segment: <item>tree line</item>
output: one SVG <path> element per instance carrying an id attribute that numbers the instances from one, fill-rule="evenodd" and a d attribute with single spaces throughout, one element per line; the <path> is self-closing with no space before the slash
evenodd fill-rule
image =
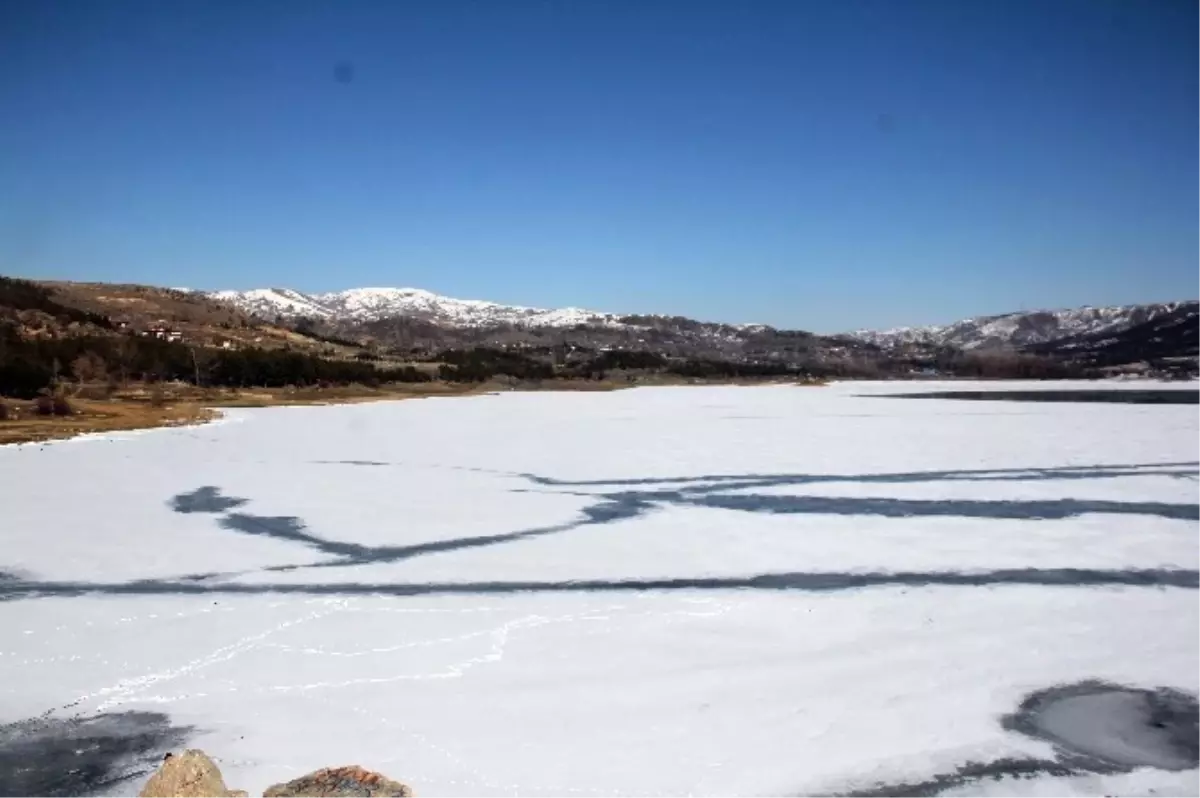
<path id="1" fill-rule="evenodd" d="M 712 359 L 672 359 L 654 352 L 634 350 L 616 350 L 604 351 L 569 362 L 557 365 L 526 353 L 485 347 L 470 349 L 454 349 L 441 352 L 437 356 L 441 363 L 438 370 L 438 378 L 453 382 L 481 382 L 500 377 L 522 380 L 546 380 L 558 378 L 603 380 L 616 372 L 651 372 L 685 378 L 710 379 L 814 377 L 813 370 L 780 363 L 736 362 Z"/>
<path id="2" fill-rule="evenodd" d="M 0 319 L 0 395 L 31 399 L 62 380 L 119 384 L 129 381 L 180 381 L 216 387 L 274 387 L 430 381 L 434 377 L 411 366 L 391 367 L 377 365 L 378 356 L 357 342 L 324 333 L 313 323 L 302 324 L 299 331 L 314 338 L 360 348 L 353 360 L 335 360 L 287 349 L 217 350 L 157 339 L 115 334 L 107 317 L 60 304 L 47 289 L 30 281 L 0 277 L 0 311 L 35 311 L 49 315 L 63 325 L 76 324 L 84 334 L 57 338 L 24 338 L 17 322 Z M 616 373 L 657 373 L 690 379 L 903 377 L 922 372 L 956 377 L 1048 379 L 1091 376 L 1086 367 L 1059 358 L 1017 353 L 969 353 L 947 350 L 919 358 L 857 356 L 823 362 L 810 353 L 787 360 L 731 360 L 697 357 L 668 357 L 659 352 L 642 349 L 577 350 L 573 347 L 528 347 L 517 350 L 479 345 L 444 349 L 427 358 L 438 363 L 437 378 L 453 382 L 484 382 L 501 376 L 526 382 L 564 378 L 601 380 Z"/>
<path id="3" fill-rule="evenodd" d="M 432 376 L 413 367 L 379 368 L 369 363 L 325 359 L 302 352 L 253 348 L 238 350 L 214 350 L 151 338 L 89 335 L 52 339 L 23 340 L 13 325 L 0 325 L 0 394 L 16 398 L 32 398 L 58 382 L 72 379 L 83 382 L 107 382 L 115 386 L 128 381 L 178 381 L 213 387 L 275 387 L 357 383 L 371 386 L 392 382 L 427 382 Z"/>
<path id="4" fill-rule="evenodd" d="M 334 360 L 292 350 L 243 349 L 216 350 L 152 338 L 110 335 L 86 335 L 58 338 L 23 339 L 15 325 L 0 323 L 0 395 L 30 399 L 60 381 L 107 382 L 115 386 L 130 381 L 179 381 L 214 387 L 266 387 L 427 382 L 434 376 L 411 366 L 387 367 L 365 359 Z M 918 364 L 858 359 L 842 362 L 791 364 L 783 362 L 747 362 L 697 358 L 668 358 L 655 352 L 618 350 L 593 353 L 571 362 L 556 364 L 543 357 L 516 351 L 480 347 L 439 352 L 436 378 L 451 382 L 484 382 L 501 376 L 526 382 L 565 378 L 601 380 L 618 374 L 655 373 L 690 379 L 834 378 L 909 377 Z M 946 352 L 922 364 L 935 375 L 990 379 L 1058 379 L 1092 376 L 1079 365 L 1045 357 L 1014 354 L 967 354 Z"/>
<path id="5" fill-rule="evenodd" d="M 39 311 L 54 317 L 64 325 L 70 323 L 91 324 L 104 329 L 112 329 L 112 324 L 106 316 L 66 306 L 56 302 L 49 290 L 31 281 L 0 276 L 0 308 L 10 308 L 16 311 Z"/>

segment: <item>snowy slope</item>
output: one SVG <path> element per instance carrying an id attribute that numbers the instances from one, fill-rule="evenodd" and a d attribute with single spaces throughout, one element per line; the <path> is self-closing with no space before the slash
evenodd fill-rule
<path id="1" fill-rule="evenodd" d="M 583 323 L 615 323 L 616 316 L 577 308 L 566 308 L 549 310 L 507 305 L 479 300 L 456 299 L 413 288 L 357 288 L 343 291 L 308 295 L 288 289 L 262 289 L 247 291 L 221 291 L 210 294 L 215 298 L 229 302 L 246 311 L 264 316 L 281 315 L 285 317 L 309 316 L 350 321 L 370 321 L 399 316 L 411 316 L 447 325 L 468 327 L 513 324 L 536 326 L 572 326 Z"/>
<path id="2" fill-rule="evenodd" d="M 301 317 L 330 318 L 334 316 L 334 310 L 322 304 L 319 299 L 290 289 L 280 288 L 269 288 L 244 291 L 219 291 L 208 294 L 213 298 L 231 303 L 246 312 L 270 318 L 280 315 L 287 317 Z"/>
<path id="3" fill-rule="evenodd" d="M 878 394 L 916 390 L 911 383 L 854 383 L 825 387 L 641 389 L 608 393 L 516 393 L 442 400 L 232 411 L 223 423 L 1 449 L 0 724 L 40 717 L 39 724 L 109 712 L 143 725 L 156 718 L 217 757 L 230 785 L 252 793 L 321 766 L 356 762 L 412 784 L 419 795 L 834 794 L 935 780 L 970 763 L 1056 762 L 1051 744 L 1007 729 L 1000 721 L 1035 690 L 1092 680 L 1197 693 L 1200 610 L 1196 600 L 1198 420 L 1193 406 L 1070 405 L 887 399 Z M 1143 770 L 950 782 L 958 794 L 1198 794 L 1197 770 Z M 152 744 L 143 759 L 119 763 L 126 775 L 162 755 Z M 994 389 L 994 383 L 925 384 L 918 388 Z"/>
<path id="4" fill-rule="evenodd" d="M 571 327 L 582 324 L 619 325 L 622 315 L 575 308 L 543 309 L 445 297 L 420 288 L 357 288 L 337 292 L 309 294 L 282 288 L 214 292 L 209 295 L 266 318 L 306 316 L 336 321 L 366 322 L 395 317 L 414 317 L 450 327 L 486 327 L 509 324 L 537 327 Z M 1119 332 L 1196 302 L 1177 302 L 1160 304 L 1011 313 L 963 320 L 950 325 L 900 328 L 883 331 L 860 330 L 847 334 L 852 338 L 887 348 L 905 344 L 948 346 L 968 349 L 996 346 L 1030 346 L 1062 338 Z M 761 324 L 732 325 L 740 334 L 749 335 L 773 329 Z M 645 316 L 644 320 L 695 326 L 693 321 L 665 316 Z"/>
<path id="5" fill-rule="evenodd" d="M 1174 310 L 1158 314 L 1149 320 L 1120 331 L 1102 330 L 1095 333 L 1063 338 L 1030 347 L 1035 352 L 1075 358 L 1096 364 L 1125 363 L 1163 358 L 1178 358 L 1195 357 L 1200 346 L 1200 306 L 1196 303 L 1182 303 Z"/>
<path id="6" fill-rule="evenodd" d="M 884 331 L 859 330 L 849 334 L 854 338 L 885 347 L 913 344 L 954 347 L 969 349 L 998 346 L 1018 347 L 1039 344 L 1062 338 L 1120 332 L 1196 302 L 1172 302 L 1157 304 L 1033 311 L 965 319 L 950 325 L 896 328 Z"/>

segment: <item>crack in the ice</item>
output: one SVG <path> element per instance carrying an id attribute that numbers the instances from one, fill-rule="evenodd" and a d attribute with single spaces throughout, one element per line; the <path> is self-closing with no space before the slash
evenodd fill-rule
<path id="1" fill-rule="evenodd" d="M 806 514 L 880 516 L 892 518 L 945 516 L 1000 519 L 1065 519 L 1092 513 L 1147 515 L 1180 520 L 1200 520 L 1200 505 L 1158 502 L 1131 502 L 1078 499 L 1032 500 L 909 499 L 879 497 L 840 497 L 733 494 L 712 494 L 704 496 L 694 496 L 679 493 L 662 495 L 661 500 L 675 504 L 772 514 Z M 646 502 L 646 494 L 637 494 L 634 501 Z"/>
<path id="2" fill-rule="evenodd" d="M 937 795 L 947 790 L 990 779 L 998 781 L 1002 778 L 1031 778 L 1039 776 L 1053 776 L 1058 777 L 1082 775 L 1088 771 L 1072 767 L 1055 760 L 1028 758 L 1003 758 L 987 762 L 968 762 L 947 773 L 938 774 L 922 781 L 880 784 L 867 788 L 854 790 L 837 794 L 846 798 L 924 798 Z"/>
<path id="3" fill-rule="evenodd" d="M 289 572 L 315 568 L 346 567 L 367 564 L 396 562 L 418 556 L 496 545 L 565 532 L 584 526 L 609 523 L 638 516 L 655 509 L 653 504 L 636 500 L 602 500 L 581 509 L 576 519 L 563 523 L 489 535 L 480 535 L 397 546 L 370 546 L 327 539 L 308 533 L 302 519 L 292 516 L 263 516 L 240 512 L 227 514 L 218 520 L 220 527 L 252 535 L 268 537 L 313 548 L 332 558 L 314 563 L 273 565 L 242 572 L 209 572 L 185 575 L 180 580 L 202 582 L 222 578 L 231 578 L 257 572 Z M 222 502 L 229 502 L 231 506 L 239 506 L 249 500 L 222 496 L 219 488 L 207 486 L 193 492 L 175 497 L 170 504 L 177 507 L 184 496 L 184 507 L 191 507 L 190 500 L 201 493 L 206 506 L 217 506 Z"/>
<path id="4" fill-rule="evenodd" d="M 820 593 L 876 588 L 975 587 L 1030 585 L 1057 588 L 1129 587 L 1196 590 L 1200 585 L 1200 572 L 1188 569 L 1013 568 L 981 571 L 785 572 L 728 577 L 708 576 L 560 581 L 518 581 L 252 584 L 215 581 L 241 574 L 216 572 L 111 583 L 39 580 L 16 572 L 0 572 L 0 600 L 85 596 L 266 595 L 327 597 L 320 608 L 218 647 L 200 657 L 86 693 L 66 706 L 94 703 L 99 711 L 134 702 L 167 704 L 221 692 L 317 694 L 351 686 L 413 680 L 460 678 L 472 669 L 502 661 L 515 634 L 555 623 L 611 620 L 603 607 L 563 616 L 524 615 L 491 628 L 444 637 L 359 650 L 344 650 L 279 642 L 270 638 L 289 628 L 355 609 L 348 604 L 354 596 L 480 595 L 726 591 L 790 591 Z M 528 474 L 506 474 L 533 486 L 532 491 L 582 496 L 590 501 L 569 522 L 500 533 L 400 545 L 374 546 L 328 539 L 312 533 L 298 516 L 261 516 L 239 510 L 251 500 L 222 494 L 220 487 L 206 486 L 172 497 L 168 503 L 176 512 L 220 514 L 216 522 L 223 529 L 311 548 L 330 558 L 312 564 L 268 566 L 243 573 L 263 573 L 396 562 L 415 557 L 499 545 L 644 517 L 662 507 L 705 507 L 753 513 L 907 517 L 1030 518 L 1063 519 L 1089 513 L 1156 516 L 1186 521 L 1200 518 L 1196 504 L 1075 499 L 1027 500 L 940 500 L 879 497 L 785 496 L 736 492 L 755 489 L 838 483 L 877 485 L 941 482 L 1005 482 L 1047 480 L 1090 480 L 1137 476 L 1195 479 L 1196 462 L 941 471 L 888 474 L 738 474 L 573 481 Z M 169 694 L 164 686 L 262 648 L 331 659 L 377 657 L 447 645 L 485 641 L 483 651 L 419 672 L 316 681 Z M 1070 762 L 1027 759 L 968 764 L 924 782 L 890 785 L 858 795 L 893 794 L 926 795 L 987 777 L 1072 774 Z M 681 616 L 709 616 L 729 609 L 718 602 L 716 609 L 677 610 Z M 502 785 L 466 770 L 482 786 L 518 791 L 518 785 Z M 380 461 L 334 461 L 352 466 L 381 467 L 391 464 Z M 434 748 L 428 739 L 406 729 L 406 733 Z"/>
<path id="5" fill-rule="evenodd" d="M 1185 569 L 1144 569 L 1014 568 L 980 571 L 812 572 L 785 572 L 733 577 L 671 577 L 615 580 L 446 582 L 438 583 L 273 583 L 253 584 L 230 582 L 201 583 L 161 580 L 115 583 L 34 581 L 0 585 L 0 600 L 99 595 L 254 595 L 263 594 L 329 596 L 374 595 L 400 597 L 439 595 L 495 595 L 529 593 L 574 593 L 723 590 L 754 590 L 823 593 L 878 587 L 981 587 L 1005 585 L 1045 586 L 1059 588 L 1129 587 L 1197 589 L 1200 585 L 1200 571 Z"/>
<path id="6" fill-rule="evenodd" d="M 373 546 L 327 539 L 308 532 L 302 520 L 293 516 L 261 516 L 243 512 L 229 513 L 217 522 L 226 529 L 302 544 L 331 557 L 321 562 L 264 566 L 258 572 L 291 572 L 311 569 L 397 562 L 419 556 L 499 545 L 572 531 L 582 527 L 634 519 L 663 506 L 705 507 L 753 513 L 876 516 L 891 518 L 944 517 L 1015 519 L 1064 519 L 1090 513 L 1157 516 L 1177 520 L 1200 520 L 1200 505 L 1193 503 L 1137 502 L 1069 498 L 1034 500 L 921 499 L 853 496 L 796 496 L 733 492 L 751 489 L 838 482 L 886 484 L 938 481 L 1003 481 L 1061 479 L 1099 479 L 1133 475 L 1190 477 L 1200 462 L 1172 462 L 1166 463 L 967 470 L 849 475 L 827 474 L 705 475 L 632 479 L 569 481 L 529 474 L 512 475 L 556 492 L 592 500 L 573 521 L 541 527 L 398 546 Z M 172 498 L 172 506 L 182 512 L 241 506 L 247 499 L 223 496 L 217 487 L 207 486 Z M 572 487 L 607 486 L 675 486 L 596 493 L 562 490 Z M 186 576 L 196 582 L 241 576 L 251 572 L 213 572 Z M 319 461 L 387 466 L 383 461 Z"/>
<path id="7" fill-rule="evenodd" d="M 271 537 L 312 547 L 324 553 L 347 559 L 360 559 L 371 554 L 372 548 L 361 545 L 328 540 L 306 533 L 304 523 L 298 518 L 291 516 L 261 516 L 244 513 L 230 513 L 217 521 L 221 527 L 252 535 Z"/>
<path id="8" fill-rule="evenodd" d="M 618 581 L 590 580 L 567 582 L 490 582 L 434 584 L 382 584 L 236 585 L 217 582 L 243 575 L 399 562 L 413 557 L 500 545 L 638 518 L 664 506 L 704 507 L 771 514 L 868 515 L 896 518 L 939 516 L 1020 519 L 1062 519 L 1089 513 L 1153 515 L 1175 520 L 1200 520 L 1200 506 L 1192 503 L 1134 502 L 1066 498 L 1047 500 L 986 500 L 764 495 L 731 491 L 826 482 L 899 483 L 934 481 L 976 481 L 1042 479 L 1093 479 L 1132 475 L 1191 476 L 1197 462 L 968 470 L 852 475 L 815 474 L 717 475 L 581 481 L 560 480 L 531 474 L 513 475 L 544 488 L 593 500 L 572 521 L 534 528 L 395 546 L 375 546 L 329 539 L 310 533 L 301 519 L 293 516 L 266 516 L 228 511 L 248 503 L 246 498 L 223 495 L 219 487 L 206 486 L 173 497 L 169 503 L 177 512 L 224 513 L 217 523 L 223 528 L 310 547 L 330 557 L 314 563 L 271 565 L 245 571 L 188 574 L 174 579 L 151 579 L 112 584 L 40 581 L 18 573 L 0 573 L 0 600 L 90 594 L 307 593 L 313 595 L 373 593 L 398 596 L 437 593 L 492 593 L 579 590 L 767 589 L 832 590 L 883 585 L 928 585 L 1051 584 L 1061 586 L 1127 585 L 1195 588 L 1196 572 L 1184 570 L 1013 569 L 991 572 L 763 574 L 738 578 L 669 578 Z M 582 493 L 560 488 L 602 486 L 674 486 L 606 493 Z"/>
<path id="9" fill-rule="evenodd" d="M 76 706 L 85 702 L 100 700 L 96 710 L 102 712 L 119 705 L 141 699 L 139 693 L 146 688 L 164 682 L 172 681 L 221 662 L 225 662 L 254 647 L 259 641 L 293 626 L 314 620 L 330 613 L 315 611 L 299 617 L 290 619 L 261 632 L 241 638 L 230 644 L 219 647 L 205 655 L 176 667 L 140 676 L 122 680 L 113 685 L 80 696 L 68 706 Z"/>
<path id="10" fill-rule="evenodd" d="M 229 686 L 223 689 L 172 695 L 123 692 L 123 702 L 167 704 L 182 700 L 208 697 L 220 693 L 246 692 L 255 693 L 306 693 L 357 686 L 460 678 L 473 668 L 502 661 L 513 633 L 550 625 L 597 619 L 590 616 L 602 610 L 614 611 L 624 609 L 623 605 L 612 605 L 579 613 L 549 617 L 532 614 L 509 620 L 496 627 L 449 637 L 354 652 L 331 651 L 317 648 L 305 648 L 261 642 L 267 637 L 296 624 L 326 616 L 301 618 L 221 648 L 210 655 L 163 674 L 152 682 L 142 681 L 136 686 L 164 682 L 256 649 L 276 648 L 293 653 L 337 657 L 378 656 L 418 647 L 431 647 L 479 639 L 486 639 L 489 643 L 483 653 L 446 663 L 431 671 L 287 684 L 268 685 L 246 691 L 237 686 Z M 84 701 L 105 693 L 100 691 L 79 699 Z M 668 612 L 666 616 L 695 614 Z M 101 705 L 101 709 L 111 706 L 111 702 Z"/>
<path id="11" fill-rule="evenodd" d="M 714 489 L 813 484 L 811 483 L 845 482 L 869 484 L 916 483 L 942 481 L 1008 481 L 1105 479 L 1124 476 L 1194 474 L 1200 466 L 1200 461 L 1179 461 L 1163 463 L 1004 468 L 1000 469 L 962 469 L 935 471 L 860 474 L 716 474 L 663 477 L 599 479 L 589 480 L 564 480 L 527 473 L 514 474 L 540 485 L 558 487 L 632 486 L 679 483 L 736 483 L 746 481 L 747 485 L 714 485 Z"/>

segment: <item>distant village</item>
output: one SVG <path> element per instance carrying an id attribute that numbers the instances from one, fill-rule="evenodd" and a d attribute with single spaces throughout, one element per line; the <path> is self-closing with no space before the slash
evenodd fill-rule
<path id="1" fill-rule="evenodd" d="M 169 342 L 180 343 L 189 342 L 184 331 L 166 320 L 158 319 L 145 324 L 140 324 L 127 317 L 109 317 L 112 328 L 118 331 L 144 338 L 152 338 Z M 208 336 L 206 340 L 200 343 L 227 350 L 233 350 L 238 348 L 237 342 L 230 338 Z M 262 338 L 256 338 L 257 342 Z"/>

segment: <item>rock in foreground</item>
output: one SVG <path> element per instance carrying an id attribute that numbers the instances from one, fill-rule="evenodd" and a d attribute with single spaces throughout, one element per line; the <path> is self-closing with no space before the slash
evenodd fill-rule
<path id="1" fill-rule="evenodd" d="M 369 771 L 357 766 L 345 766 L 320 770 L 283 784 L 272 785 L 264 793 L 264 798 L 281 798 L 287 796 L 341 796 L 348 797 L 401 796 L 412 796 L 413 792 L 409 786 L 386 778 L 380 774 Z"/>
<path id="2" fill-rule="evenodd" d="M 139 798 L 195 798 L 204 797 L 231 798 L 235 796 L 247 796 L 246 792 L 227 789 L 217 765 L 201 750 L 193 749 L 178 755 L 168 754 L 164 762 L 139 793 Z"/>

